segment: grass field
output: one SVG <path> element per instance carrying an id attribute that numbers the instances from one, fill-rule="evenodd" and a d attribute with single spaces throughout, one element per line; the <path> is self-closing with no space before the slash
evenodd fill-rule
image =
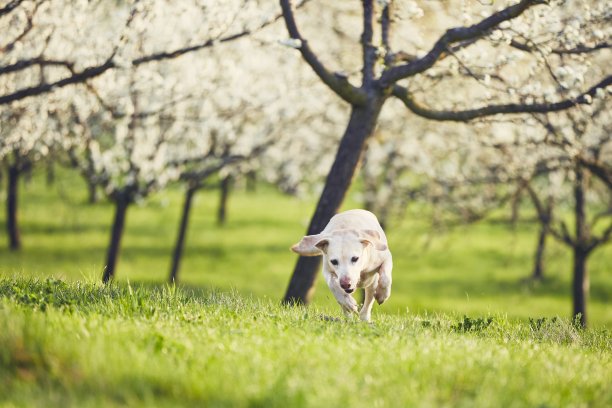
<path id="1" fill-rule="evenodd" d="M 318 308 L 283 308 L 276 302 L 245 297 L 237 294 L 202 293 L 197 294 L 169 288 L 156 289 L 95 285 L 55 281 L 1 280 L 0 285 L 0 404 L 7 406 L 99 406 L 340 407 L 439 406 L 460 407 L 531 407 L 608 406 L 612 405 L 610 336 L 606 330 L 581 331 L 562 319 L 535 320 L 530 323 L 512 322 L 501 316 L 486 318 L 455 318 L 444 315 L 381 316 L 372 324 L 330 318 Z"/>
<path id="2" fill-rule="evenodd" d="M 372 325 L 344 319 L 320 278 L 311 308 L 282 308 L 279 304 L 296 257 L 287 249 L 303 235 L 314 201 L 285 197 L 262 185 L 256 194 L 237 192 L 231 199 L 227 226 L 215 226 L 216 193 L 204 191 L 196 198 L 179 287 L 165 285 L 181 204 L 180 189 L 172 189 L 130 208 L 116 282 L 108 288 L 99 284 L 113 210 L 109 204 L 86 205 L 85 190 L 79 179 L 64 171 L 50 189 L 39 174 L 21 189 L 20 215 L 24 248 L 19 254 L 6 251 L 6 237 L 0 237 L 0 406 L 496 406 L 612 406 L 612 361 L 610 329 L 612 325 L 612 246 L 595 253 L 590 261 L 591 293 L 589 304 L 591 330 L 579 331 L 570 323 L 570 253 L 552 240 L 547 256 L 547 278 L 539 284 L 523 280 L 530 272 L 536 227 L 523 221 L 515 231 L 497 219 L 434 234 L 424 211 L 412 210 L 401 224 L 390 227 L 388 235 L 395 262 L 393 293 L 388 303 L 374 308 Z M 346 208 L 359 206 L 349 198 Z"/>
<path id="3" fill-rule="evenodd" d="M 394 258 L 394 284 L 391 299 L 382 307 L 374 309 L 374 313 L 397 314 L 435 312 L 478 314 L 501 313 L 513 318 L 569 316 L 571 312 L 571 254 L 567 249 L 551 239 L 546 258 L 546 280 L 540 283 L 524 281 L 530 274 L 537 227 L 529 222 L 520 223 L 516 230 L 495 220 L 433 233 L 426 212 L 413 210 L 401 224 L 390 228 L 388 235 Z M 196 196 L 180 278 L 182 283 L 191 288 L 210 288 L 277 300 L 282 297 L 296 258 L 288 248 L 303 236 L 314 205 L 314 200 L 300 200 L 280 195 L 262 185 L 258 193 L 236 192 L 230 200 L 228 225 L 220 227 L 215 224 L 217 194 L 213 191 L 203 191 Z M 63 170 L 53 188 L 45 188 L 43 175 L 38 175 L 21 189 L 20 216 L 24 249 L 19 254 L 6 251 L 6 236 L 0 233 L 0 276 L 56 277 L 61 279 L 94 282 L 101 278 L 112 215 L 112 206 L 106 202 L 91 206 L 86 203 L 85 190 L 80 179 Z M 145 202 L 129 209 L 117 274 L 117 281 L 159 284 L 167 280 L 182 199 L 180 188 L 155 195 Z M 612 244 L 595 252 L 590 259 L 591 296 L 589 302 L 590 324 L 595 327 L 612 327 Z M 338 309 L 323 281 L 319 279 L 314 301 L 317 306 Z M 357 207 L 350 194 L 346 208 Z"/>

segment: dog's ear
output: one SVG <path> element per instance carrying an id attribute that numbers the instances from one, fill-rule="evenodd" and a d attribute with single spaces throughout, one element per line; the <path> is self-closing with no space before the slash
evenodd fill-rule
<path id="1" fill-rule="evenodd" d="M 372 245 L 376 250 L 380 251 L 384 251 L 388 249 L 386 242 L 382 240 L 379 232 L 375 230 L 360 230 L 359 234 L 361 241 L 364 245 Z"/>
<path id="2" fill-rule="evenodd" d="M 327 248 L 329 244 L 329 240 L 326 238 L 322 238 L 322 239 L 318 241 L 315 245 L 322 253 L 326 253 L 327 252 Z"/>
<path id="3" fill-rule="evenodd" d="M 323 238 L 322 234 L 315 235 L 304 236 L 301 241 L 291 247 L 291 250 L 303 256 L 318 256 L 322 254 L 326 248 L 328 241 L 327 239 Z"/>

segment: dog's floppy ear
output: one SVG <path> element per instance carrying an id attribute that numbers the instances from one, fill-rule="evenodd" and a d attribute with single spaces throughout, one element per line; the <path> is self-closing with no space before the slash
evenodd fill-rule
<path id="1" fill-rule="evenodd" d="M 328 239 L 324 238 L 322 234 L 312 235 L 304 236 L 301 241 L 291 247 L 291 250 L 303 256 L 315 256 L 322 255 L 326 248 L 328 243 Z"/>
<path id="2" fill-rule="evenodd" d="M 315 245 L 322 253 L 326 253 L 328 245 L 329 245 L 329 239 L 325 238 L 320 239 Z"/>
<path id="3" fill-rule="evenodd" d="M 361 242 L 365 245 L 372 245 L 376 250 L 380 251 L 384 251 L 388 249 L 386 242 L 382 240 L 379 232 L 375 230 L 359 230 L 360 234 Z"/>

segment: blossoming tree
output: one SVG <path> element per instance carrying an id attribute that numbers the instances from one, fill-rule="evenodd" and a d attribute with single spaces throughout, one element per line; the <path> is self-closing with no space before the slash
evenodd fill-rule
<path id="1" fill-rule="evenodd" d="M 362 1 L 361 35 L 359 41 L 362 58 L 358 69 L 330 70 L 300 30 L 290 0 L 280 0 L 288 33 L 304 60 L 327 86 L 351 107 L 350 117 L 307 232 L 311 234 L 320 232 L 340 206 L 353 177 L 363 150 L 374 131 L 383 107 L 390 98 L 398 98 L 411 113 L 436 121 L 468 121 L 488 116 L 508 114 L 554 112 L 589 103 L 596 94 L 612 83 L 611 75 L 597 78 L 582 82 L 574 80 L 581 75 L 571 72 L 566 83 L 572 92 L 559 92 L 556 86 L 560 72 L 550 65 L 565 66 L 562 56 L 578 56 L 584 59 L 598 51 L 609 47 L 594 29 L 587 39 L 575 34 L 583 27 L 591 28 L 605 24 L 605 5 L 590 4 L 588 10 L 580 4 L 561 5 L 554 1 L 522 0 L 497 10 L 497 3 L 479 6 L 472 10 L 463 10 L 463 22 L 452 22 L 458 26 L 447 29 L 436 39 L 423 38 L 422 44 L 411 44 L 402 38 L 406 35 L 413 39 L 415 22 L 409 19 L 409 27 L 403 27 L 394 14 L 392 0 Z M 299 257 L 283 301 L 290 303 L 306 303 L 310 300 L 320 259 Z M 435 84 L 448 81 L 476 81 L 474 91 L 457 94 L 442 94 Z M 528 81 L 533 70 L 550 73 L 550 82 L 537 86 Z M 409 18 L 425 14 L 414 2 L 410 2 Z M 446 73 L 437 82 L 428 80 L 428 73 L 440 78 L 439 71 Z M 516 50 L 516 59 L 500 58 Z M 476 87 L 481 82 L 487 86 L 486 93 Z M 450 7 L 456 12 L 462 7 L 454 2 Z M 488 86 L 492 80 L 495 84 L 494 92 Z M 393 28 L 397 36 L 392 37 Z M 425 98 L 429 104 L 421 102 Z M 523 85 L 518 92 L 516 87 Z"/>

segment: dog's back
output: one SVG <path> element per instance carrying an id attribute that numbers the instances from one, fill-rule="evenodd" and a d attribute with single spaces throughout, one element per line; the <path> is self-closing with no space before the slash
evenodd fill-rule
<path id="1" fill-rule="evenodd" d="M 345 211 L 333 216 L 323 232 L 330 233 L 334 231 L 346 229 L 363 230 L 374 230 L 380 233 L 382 239 L 386 242 L 386 237 L 382 228 L 376 216 L 369 211 L 360 209 L 354 209 Z"/>

